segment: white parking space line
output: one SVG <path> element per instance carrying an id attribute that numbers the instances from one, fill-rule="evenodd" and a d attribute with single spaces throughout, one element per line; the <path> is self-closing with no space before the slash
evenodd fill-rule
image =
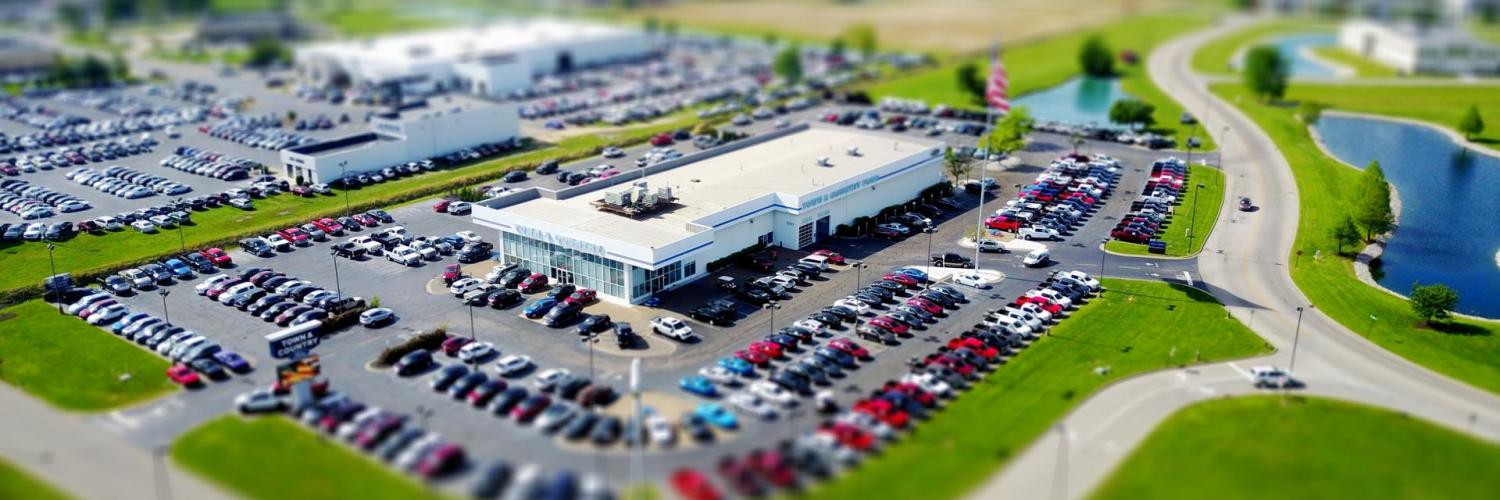
<path id="1" fill-rule="evenodd" d="M 1254 382 L 1254 379 L 1247 370 L 1243 369 L 1234 363 L 1229 361 L 1227 364 L 1237 373 L 1244 377 L 1247 381 Z"/>

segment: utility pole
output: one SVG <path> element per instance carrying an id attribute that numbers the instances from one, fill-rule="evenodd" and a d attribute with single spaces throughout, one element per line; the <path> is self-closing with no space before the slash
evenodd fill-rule
<path id="1" fill-rule="evenodd" d="M 932 250 L 932 240 L 935 229 L 929 226 L 923 228 L 923 232 L 927 234 L 927 253 L 930 259 Z M 931 269 L 930 260 L 929 265 L 926 270 L 930 278 L 924 281 L 924 291 L 929 289 Z M 975 264 L 977 269 L 978 256 L 977 245 L 976 245 L 976 255 Z"/>
<path id="2" fill-rule="evenodd" d="M 1294 372 L 1295 363 L 1297 348 L 1300 338 L 1300 325 L 1305 307 L 1296 307 L 1298 314 L 1294 335 L 1294 343 L 1289 364 L 1288 371 Z"/>
<path id="3" fill-rule="evenodd" d="M 168 307 L 167 298 L 171 290 L 163 287 L 158 289 L 158 293 L 162 298 L 164 321 L 169 325 L 171 324 L 169 315 L 168 311 Z"/>
<path id="4" fill-rule="evenodd" d="M 47 247 L 49 258 L 49 264 L 51 268 L 51 276 L 56 276 L 57 274 L 54 257 L 53 254 L 55 249 L 55 245 L 48 242 Z M 63 296 L 59 293 L 55 300 L 57 304 L 59 314 L 65 314 L 63 307 Z"/>
<path id="5" fill-rule="evenodd" d="M 346 170 L 347 160 L 338 162 L 341 172 L 341 183 L 344 194 L 346 205 L 346 209 L 345 216 L 351 216 L 351 211 L 350 194 L 351 188 L 349 184 Z"/>
<path id="6" fill-rule="evenodd" d="M 1200 193 L 1194 193 L 1194 202 L 1192 208 L 1192 212 L 1190 216 L 1190 223 L 1187 232 L 1188 241 L 1189 245 L 1187 251 L 1191 254 L 1194 248 L 1193 244 L 1194 234 L 1193 234 L 1196 227 L 1196 208 L 1199 196 Z M 1197 183 L 1194 188 L 1201 190 L 1206 187 L 1203 183 Z"/>
<path id="7" fill-rule="evenodd" d="M 336 288 L 336 293 L 341 301 L 344 299 L 341 288 L 341 283 L 338 265 L 338 258 L 336 252 L 330 249 L 330 255 L 333 262 L 333 268 L 335 272 Z"/>

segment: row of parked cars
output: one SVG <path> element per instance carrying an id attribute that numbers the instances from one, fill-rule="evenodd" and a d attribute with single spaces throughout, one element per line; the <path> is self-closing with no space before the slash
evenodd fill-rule
<path id="1" fill-rule="evenodd" d="M 1150 174 L 1143 186 L 1138 197 L 1133 201 L 1129 212 L 1122 216 L 1110 233 L 1111 237 L 1118 240 L 1132 243 L 1147 244 L 1152 252 L 1165 252 L 1165 243 L 1158 240 L 1158 235 L 1162 234 L 1171 220 L 1173 208 L 1181 202 L 1181 194 L 1187 181 L 1189 169 L 1185 162 L 1175 158 L 1167 158 L 1153 162 Z"/>
<path id="2" fill-rule="evenodd" d="M 66 177 L 80 184 L 117 196 L 128 199 L 136 199 L 155 195 L 174 196 L 184 194 L 193 190 L 190 186 L 165 178 L 115 164 L 100 171 L 89 168 L 78 169 L 67 173 Z"/>
<path id="3" fill-rule="evenodd" d="M 246 146 L 276 151 L 319 142 L 314 138 L 296 133 L 279 130 L 281 123 L 280 116 L 268 114 L 259 116 L 238 116 L 224 120 L 212 125 L 200 125 L 199 131 L 215 138 L 238 143 Z"/>
<path id="4" fill-rule="evenodd" d="M 124 87 L 105 89 L 67 90 L 59 91 L 53 96 L 57 101 L 77 106 L 86 107 L 121 116 L 119 120 L 103 120 L 98 127 L 101 132 L 115 131 L 117 135 L 159 129 L 175 125 L 199 121 L 212 112 L 210 107 L 201 104 L 183 107 L 163 104 L 126 93 Z"/>
<path id="5" fill-rule="evenodd" d="M 1070 154 L 1052 162 L 1046 171 L 1038 175 L 1037 179 L 1018 190 L 1016 198 L 985 220 L 986 227 L 994 230 L 1015 232 L 1019 237 L 1028 240 L 1060 240 L 1099 209 L 1104 199 L 1110 195 L 1120 175 L 1118 161 L 1101 154 L 1090 156 Z"/>
<path id="6" fill-rule="evenodd" d="M 40 170 L 47 170 L 114 160 L 132 155 L 148 153 L 158 142 L 146 135 L 137 141 L 127 138 L 104 140 L 85 145 L 56 147 L 52 152 L 36 152 L 0 159 L 0 174 L 15 176 L 24 173 L 34 173 Z M 5 140 L 4 134 L 0 131 L 0 142 Z"/>
<path id="7" fill-rule="evenodd" d="M 1033 130 L 1069 135 L 1076 134 L 1096 140 L 1110 141 L 1122 144 L 1143 146 L 1153 149 L 1160 149 L 1176 147 L 1177 143 L 1175 138 L 1147 132 L 1137 132 L 1125 129 L 1103 126 L 1071 123 L 1059 121 L 1043 120 L 1036 120 L 1033 126 Z M 1189 138 L 1188 147 L 1199 147 L 1199 142 L 1196 138 Z M 1191 119 L 1190 115 L 1184 115 L 1184 120 Z"/>
<path id="8" fill-rule="evenodd" d="M 242 270 L 235 275 L 227 274 L 218 274 L 211 276 L 195 287 L 198 294 L 223 305 L 235 307 L 255 317 L 282 327 L 295 326 L 314 321 L 327 320 L 331 311 L 338 311 L 351 305 L 349 300 L 307 281 L 298 279 L 270 269 L 253 267 Z"/>
<path id="9" fill-rule="evenodd" d="M 167 257 L 158 262 L 127 269 L 99 278 L 99 285 L 111 293 L 123 296 L 154 289 L 160 286 L 168 286 L 180 281 L 193 279 L 197 275 L 216 274 L 220 268 L 233 266 L 233 261 L 229 254 L 220 248 L 215 247 Z"/>
<path id="10" fill-rule="evenodd" d="M 252 369 L 248 361 L 238 354 L 223 348 L 202 335 L 143 312 L 132 312 L 112 294 L 94 288 L 77 288 L 65 294 L 71 299 L 66 311 L 85 320 L 92 325 L 109 328 L 111 332 L 168 358 L 175 363 L 165 372 L 169 379 L 184 386 L 200 386 L 204 379 L 221 380 L 228 378 L 230 372 L 245 373 Z"/>
<path id="11" fill-rule="evenodd" d="M 248 178 L 251 172 L 261 168 L 261 164 L 252 160 L 227 155 L 217 152 L 189 146 L 179 146 L 173 153 L 160 161 L 160 166 L 226 181 L 234 181 Z"/>
<path id="12" fill-rule="evenodd" d="M 92 207 L 89 203 L 75 196 L 53 190 L 44 186 L 17 179 L 0 180 L 0 207 L 27 220 L 49 217 L 59 212 L 66 213 L 81 211 Z"/>
<path id="13" fill-rule="evenodd" d="M 69 238 L 76 234 L 72 222 L 61 222 L 48 224 L 42 223 L 21 223 L 0 223 L 0 239 L 7 241 L 61 241 Z"/>
<path id="14" fill-rule="evenodd" d="M 930 203 L 918 204 L 913 211 L 896 215 L 877 225 L 871 232 L 874 237 L 890 240 L 898 240 L 915 234 L 934 229 L 934 220 L 945 216 L 948 211 L 957 211 L 962 210 L 962 205 L 956 200 L 949 198 L 939 198 Z"/>

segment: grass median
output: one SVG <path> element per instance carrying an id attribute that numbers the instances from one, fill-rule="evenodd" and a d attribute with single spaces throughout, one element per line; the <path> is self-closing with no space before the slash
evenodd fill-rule
<path id="1" fill-rule="evenodd" d="M 1204 498 L 1206 494 L 1223 499 L 1324 498 L 1396 499 L 1401 498 L 1492 498 L 1500 488 L 1500 447 L 1434 424 L 1392 411 L 1328 399 L 1299 397 L 1255 396 L 1206 401 L 1184 409 L 1163 422 L 1091 497 L 1098 500 L 1151 498 L 1163 500 Z"/>
<path id="2" fill-rule="evenodd" d="M 295 498 L 306 500 L 355 498 L 366 499 L 391 499 L 439 497 L 419 483 L 397 473 L 392 469 L 334 440 L 326 439 L 284 417 L 243 418 L 231 415 L 212 420 L 184 434 L 171 447 L 171 458 L 181 466 L 247 499 L 272 499 Z"/>
<path id="3" fill-rule="evenodd" d="M 1269 347 L 1240 323 L 1228 317 L 1224 309 L 1212 296 L 1200 290 L 1163 282 L 1107 279 L 1106 292 L 1054 328 L 1051 336 L 1041 338 L 908 435 L 855 470 L 808 492 L 812 498 L 837 499 L 876 498 L 957 498 L 969 493 L 1051 426 L 1054 421 L 1103 386 L 1129 375 L 1183 365 L 1268 353 Z"/>
<path id="4" fill-rule="evenodd" d="M 1215 225 L 1224 200 L 1225 180 L 1223 172 L 1217 168 L 1199 165 L 1191 165 L 1188 187 L 1184 192 L 1183 203 L 1174 208 L 1173 222 L 1168 225 L 1162 238 L 1167 244 L 1165 256 L 1184 256 L 1195 255 L 1200 251 Z M 1149 255 L 1147 245 L 1111 240 L 1106 245 L 1106 249 L 1113 252 L 1130 255 Z M 1190 227 L 1193 240 L 1189 241 L 1188 236 Z"/>
<path id="5" fill-rule="evenodd" d="M 1500 119 L 1500 85 L 1490 84 L 1455 84 L 1357 85 L 1317 84 L 1294 84 L 1289 87 L 1286 99 L 1290 101 L 1310 100 L 1334 109 L 1383 115 L 1429 122 L 1454 132 L 1462 114 L 1472 105 L 1477 107 L 1482 117 L 1491 123 L 1484 132 L 1476 135 L 1472 140 L 1495 147 L 1500 141 L 1500 126 L 1495 125 Z"/>
<path id="6" fill-rule="evenodd" d="M 1428 327 L 1413 313 L 1408 301 L 1362 283 L 1354 274 L 1351 257 L 1339 256 L 1331 230 L 1345 214 L 1344 208 L 1354 206 L 1361 172 L 1321 153 L 1305 126 L 1294 117 L 1295 106 L 1260 103 L 1239 85 L 1221 84 L 1211 87 L 1221 97 L 1239 107 L 1267 133 L 1291 167 L 1296 180 L 1300 206 L 1298 231 L 1291 257 L 1291 274 L 1298 287 L 1318 309 L 1353 331 L 1396 354 L 1441 373 L 1495 393 L 1500 390 L 1500 322 L 1457 319 L 1437 327 Z M 1302 85 L 1293 85 L 1290 98 L 1305 98 Z M 1356 86 L 1348 92 L 1365 90 Z"/>
<path id="7" fill-rule="evenodd" d="M 1202 74 L 1223 75 L 1238 73 L 1232 66 L 1233 59 L 1242 50 L 1256 44 L 1266 43 L 1277 37 L 1296 34 L 1320 32 L 1333 32 L 1337 27 L 1334 21 L 1299 18 L 1283 18 L 1251 24 L 1239 30 L 1203 44 L 1193 55 L 1191 62 L 1192 69 Z"/>
<path id="8" fill-rule="evenodd" d="M 1013 98 L 1059 85 L 1081 74 L 1077 56 L 1085 40 L 1096 34 L 1101 35 L 1115 52 L 1131 51 L 1137 54 L 1142 63 L 1155 46 L 1174 37 L 1206 26 L 1211 18 L 1205 13 L 1179 13 L 1136 16 L 1090 29 L 1004 48 L 1003 56 L 1010 81 L 1009 92 Z M 974 63 L 987 75 L 989 55 L 976 55 L 949 61 L 931 69 L 914 72 L 908 76 L 892 78 L 866 88 L 874 100 L 887 96 L 925 100 L 930 105 L 946 104 L 951 107 L 977 109 L 981 106 L 959 87 L 955 71 L 963 63 Z M 1117 65 L 1122 90 L 1155 106 L 1154 118 L 1161 132 L 1174 136 L 1183 145 L 1189 135 L 1197 135 L 1203 143 L 1201 148 L 1207 150 L 1215 147 L 1208 134 L 1194 134 L 1193 127 L 1178 123 L 1184 108 L 1155 86 L 1141 65 L 1132 66 L 1121 63 Z"/>
<path id="9" fill-rule="evenodd" d="M 0 379 L 60 408 L 81 411 L 100 411 L 136 403 L 170 391 L 176 388 L 165 378 L 166 361 L 74 316 L 59 314 L 54 306 L 38 299 L 0 310 Z"/>
<path id="10" fill-rule="evenodd" d="M 1353 69 L 1356 77 L 1372 77 L 1387 78 L 1400 76 L 1394 68 L 1384 65 L 1355 53 L 1341 46 L 1322 46 L 1313 48 L 1312 52 L 1318 57 Z"/>
<path id="11" fill-rule="evenodd" d="M 25 471 L 6 461 L 0 459 L 0 498 L 7 499 L 46 500 L 66 500 L 72 498 L 60 490 Z"/>
<path id="12" fill-rule="evenodd" d="M 75 275 L 94 274 L 144 259 L 180 252 L 180 248 L 201 249 L 207 243 L 246 233 L 263 233 L 306 222 L 316 215 L 342 215 L 346 201 L 344 191 L 335 190 L 334 195 L 303 198 L 284 194 L 256 201 L 254 211 L 244 211 L 226 206 L 193 214 L 194 224 L 149 235 L 127 230 L 101 235 L 81 234 L 69 240 L 56 243 L 50 260 L 46 244 L 15 241 L 0 242 L 0 257 L 7 265 L 7 272 L 0 275 L 0 290 L 12 290 L 24 287 L 39 287 L 45 277 L 51 275 L 54 260 L 57 272 L 69 272 Z M 423 174 L 413 177 L 355 189 L 348 192 L 348 203 L 355 206 L 372 203 L 389 205 L 440 194 L 444 186 L 457 182 L 479 184 L 488 179 L 497 179 L 510 170 L 531 168 L 546 159 L 576 157 L 588 154 L 610 144 L 626 144 L 640 141 L 658 132 L 694 125 L 696 120 L 690 111 L 684 111 L 657 123 L 632 127 L 612 132 L 574 136 L 556 144 L 464 166 Z"/>

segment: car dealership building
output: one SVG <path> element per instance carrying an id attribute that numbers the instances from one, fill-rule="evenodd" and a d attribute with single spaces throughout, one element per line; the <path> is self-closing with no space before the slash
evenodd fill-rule
<path id="1" fill-rule="evenodd" d="M 504 142 L 520 138 L 515 104 L 486 102 L 471 98 L 444 97 L 383 112 L 371 117 L 369 131 L 308 145 L 289 148 L 280 152 L 283 174 L 289 179 L 302 179 L 309 183 L 330 183 L 344 176 L 373 172 L 384 168 L 437 157 L 483 144 Z"/>
<path id="2" fill-rule="evenodd" d="M 818 125 L 800 125 L 651 166 L 564 190 L 526 189 L 475 205 L 474 222 L 499 231 L 501 259 L 563 282 L 597 290 L 606 300 L 635 303 L 708 274 L 707 264 L 759 243 L 800 250 L 832 236 L 835 227 L 913 198 L 942 179 L 943 143 L 861 130 Z"/>

